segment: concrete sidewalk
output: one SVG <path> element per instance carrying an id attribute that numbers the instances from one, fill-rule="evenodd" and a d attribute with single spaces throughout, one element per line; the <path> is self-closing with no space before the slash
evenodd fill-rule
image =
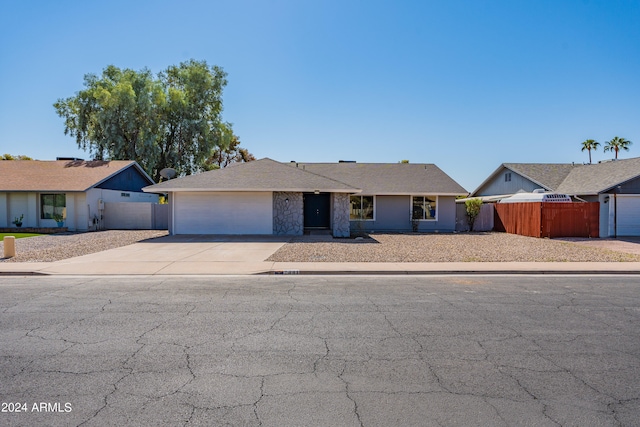
<path id="1" fill-rule="evenodd" d="M 336 263 L 332 262 L 278 262 L 264 261 L 290 239 L 271 236 L 261 238 L 251 237 L 222 238 L 213 236 L 171 236 L 164 238 L 141 242 L 118 248 L 54 262 L 30 262 L 26 263 L 0 262 L 0 275 L 46 274 L 69 275 L 240 275 L 263 274 L 470 274 L 520 274 L 527 273 L 550 274 L 640 274 L 640 262 L 453 262 L 449 263 L 351 262 Z"/>
<path id="2" fill-rule="evenodd" d="M 564 263 L 542 262 L 508 262 L 504 263 L 484 262 L 418 263 L 324 263 L 320 262 L 302 263 L 286 263 L 262 261 L 212 261 L 208 260 L 192 261 L 142 261 L 130 259 L 110 260 L 98 260 L 89 256 L 48 263 L 0 263 L 0 275 L 52 274 L 57 275 L 241 275 L 264 274 L 488 274 L 640 274 L 640 262 L 603 263 L 599 262 L 568 262 Z"/>
<path id="3" fill-rule="evenodd" d="M 171 262 L 167 261 L 149 262 L 124 261 L 94 262 L 68 262 L 61 261 L 49 263 L 0 263 L 0 276 L 7 275 L 243 275 L 266 274 L 376 274 L 538 274 L 640 274 L 640 263 L 601 263 L 597 262 L 583 263 L 576 262 L 560 263 L 509 262 L 505 263 L 481 263 L 477 262 L 453 263 L 319 263 L 233 262 Z"/>

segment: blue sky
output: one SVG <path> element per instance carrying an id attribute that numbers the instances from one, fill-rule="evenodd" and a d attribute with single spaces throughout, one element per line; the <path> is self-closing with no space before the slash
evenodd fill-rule
<path id="1" fill-rule="evenodd" d="M 635 142 L 620 158 L 640 157 L 640 0 L 464 0 L 365 0 L 301 0 L 65 1 L 3 0 L 0 4 L 0 153 L 23 154 L 42 160 L 63 156 L 88 157 L 64 131 L 63 122 L 56 114 L 52 104 L 81 90 L 85 73 L 100 73 L 108 64 L 139 70 L 146 67 L 155 73 L 192 58 L 221 66 L 229 74 L 224 96 L 224 120 L 231 122 L 244 147 L 257 156 L 283 161 L 321 161 L 396 162 L 406 158 L 414 163 L 435 163 L 470 192 L 503 162 L 587 162 L 588 154 L 580 151 L 581 142 L 589 138 L 604 142 L 617 135 Z M 601 149 L 593 154 L 594 161 L 613 157 Z"/>

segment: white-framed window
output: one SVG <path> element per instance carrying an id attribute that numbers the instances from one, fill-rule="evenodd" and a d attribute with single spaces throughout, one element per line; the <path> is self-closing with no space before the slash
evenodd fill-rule
<path id="1" fill-rule="evenodd" d="M 41 219 L 54 219 L 58 215 L 66 219 L 66 196 L 63 192 L 62 194 L 40 194 Z"/>
<path id="2" fill-rule="evenodd" d="M 505 182 L 510 182 L 511 180 L 511 176 L 512 178 L 511 172 L 507 172 L 506 174 L 505 172 Z"/>
<path id="3" fill-rule="evenodd" d="M 375 196 L 350 195 L 350 220 L 375 220 Z"/>
<path id="4" fill-rule="evenodd" d="M 437 216 L 438 196 L 412 196 L 411 199 L 412 207 L 411 205 L 412 219 L 417 220 L 436 220 Z"/>

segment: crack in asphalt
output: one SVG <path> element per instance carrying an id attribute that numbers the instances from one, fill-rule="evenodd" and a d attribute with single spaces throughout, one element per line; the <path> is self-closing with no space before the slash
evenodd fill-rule
<path id="1" fill-rule="evenodd" d="M 469 323 L 450 329 L 444 325 L 458 312 L 464 312 L 479 294 L 459 294 L 459 299 L 447 295 L 404 309 L 415 317 L 405 316 L 396 303 L 386 301 L 379 294 L 369 295 L 365 287 L 347 292 L 347 285 L 330 300 L 324 292 L 319 302 L 309 297 L 310 289 L 291 282 L 283 282 L 270 299 L 268 290 L 264 293 L 267 304 L 256 298 L 238 302 L 244 313 L 254 313 L 246 323 L 234 325 L 223 333 L 208 330 L 206 322 L 201 334 L 175 338 L 166 335 L 171 329 L 193 324 L 206 309 L 223 299 L 227 301 L 247 291 L 240 289 L 214 289 L 204 298 L 192 303 L 178 303 L 179 312 L 172 311 L 125 338 L 133 344 L 114 368 L 86 370 L 46 367 L 47 357 L 76 351 L 81 345 L 104 344 L 111 339 L 79 338 L 96 316 L 113 311 L 119 298 L 127 297 L 126 313 L 135 313 L 127 292 L 91 300 L 91 309 L 78 318 L 49 324 L 32 325 L 23 335 L 46 343 L 60 342 L 53 352 L 29 360 L 6 379 L 41 373 L 69 375 L 71 381 L 86 382 L 92 374 L 113 373 L 100 392 L 98 405 L 75 424 L 102 423 L 110 409 L 115 409 L 124 395 L 141 397 L 139 409 L 144 413 L 166 399 L 184 408 L 179 423 L 186 426 L 201 420 L 202 412 L 216 410 L 212 422 L 234 416 L 251 416 L 250 424 L 265 425 L 274 396 L 332 395 L 348 405 L 349 413 L 361 427 L 369 420 L 372 402 L 385 401 L 383 396 L 447 396 L 474 397 L 485 406 L 493 420 L 509 425 L 513 420 L 504 406 L 512 402 L 529 405 L 536 414 L 557 425 L 564 425 L 562 407 L 583 408 L 577 404 L 553 402 L 536 382 L 526 384 L 537 373 L 568 375 L 575 388 L 585 390 L 583 401 L 596 405 L 587 410 L 624 425 L 624 411 L 640 402 L 640 397 L 622 399 L 604 391 L 603 385 L 553 358 L 564 345 L 593 342 L 593 337 L 582 330 L 568 330 L 560 334 L 532 334 L 519 324 L 514 326 L 489 309 L 477 310 L 465 316 Z M 205 380 L 208 372 L 232 378 L 250 378 L 249 399 L 230 405 L 207 406 L 194 400 L 204 398 L 191 385 Z M 558 304 L 529 295 L 537 310 L 556 310 L 574 321 L 600 322 L 608 333 L 621 333 L 626 341 L 633 342 L 639 335 L 624 330 L 624 323 L 602 321 L 598 315 L 602 312 L 580 305 L 587 297 L 566 292 L 555 296 L 564 300 Z M 180 376 L 158 394 L 148 395 L 140 391 L 127 391 L 129 377 L 141 373 L 174 374 L 180 369 Z M 179 367 L 154 371 L 140 370 L 138 362 L 151 355 L 165 351 L 178 361 Z M 207 356 L 223 357 L 224 351 L 253 367 L 245 375 L 208 363 Z M 335 390 L 304 389 L 288 392 L 282 387 L 287 381 L 305 381 L 291 375 L 307 375 Z M 151 297 L 141 300 L 142 313 L 156 315 L 174 307 L 166 297 L 157 302 Z M 299 340 L 301 347 L 291 354 L 268 341 L 272 337 Z M 490 389 L 474 376 L 476 369 L 493 376 L 492 380 L 512 388 Z M 525 345 L 523 357 L 536 357 L 539 364 L 530 366 L 505 356 Z M 607 354 L 639 358 L 633 347 L 627 350 L 610 350 Z M 412 361 L 424 377 L 413 379 L 404 371 L 404 366 L 413 367 Z M 144 287 L 158 293 L 172 281 L 167 280 Z M 455 369 L 457 363 L 471 367 L 463 375 Z M 405 329 L 407 319 L 423 319 L 424 325 L 413 323 Z M 357 298 L 352 307 L 341 301 L 352 295 Z M 223 312 L 233 316 L 234 307 L 224 306 Z M 630 321 L 638 318 L 640 312 L 629 311 Z M 428 422 L 442 425 L 435 414 Z M 412 380 L 409 387 L 402 390 L 402 381 Z M 338 323 L 337 319 L 354 319 L 353 323 Z M 200 345 L 212 345 L 204 355 Z M 21 302 L 11 305 L 13 316 Z M 60 293 L 62 288 L 52 292 L 60 302 Z M 28 394 L 38 391 L 35 385 L 28 388 Z M 240 341 L 263 334 L 258 340 Z M 290 359 L 301 365 L 282 364 Z M 254 350 L 254 341 L 265 347 Z M 224 350 L 215 348 L 216 343 L 224 344 Z M 35 361 L 45 365 L 34 370 Z M 430 345 L 446 343 L 444 349 Z M 270 357 L 279 363 L 270 367 Z M 251 351 L 241 347 L 249 342 Z M 362 340 L 351 345 L 350 339 Z M 9 306 L 0 313 L 8 314 Z"/>

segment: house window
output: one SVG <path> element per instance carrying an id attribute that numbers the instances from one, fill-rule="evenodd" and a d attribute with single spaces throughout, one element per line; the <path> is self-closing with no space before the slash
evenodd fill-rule
<path id="1" fill-rule="evenodd" d="M 437 197 L 431 196 L 412 196 L 412 219 L 417 220 L 435 220 L 437 213 Z"/>
<path id="2" fill-rule="evenodd" d="M 66 218 L 66 194 L 41 194 L 40 198 L 41 212 L 41 219 L 54 219 L 54 215 L 60 215 L 64 218 Z"/>
<path id="3" fill-rule="evenodd" d="M 350 198 L 350 220 L 374 220 L 374 196 L 368 196 L 352 195 Z"/>
<path id="4" fill-rule="evenodd" d="M 506 174 L 505 172 L 505 182 L 510 182 L 511 180 L 511 172 L 507 172 Z"/>

